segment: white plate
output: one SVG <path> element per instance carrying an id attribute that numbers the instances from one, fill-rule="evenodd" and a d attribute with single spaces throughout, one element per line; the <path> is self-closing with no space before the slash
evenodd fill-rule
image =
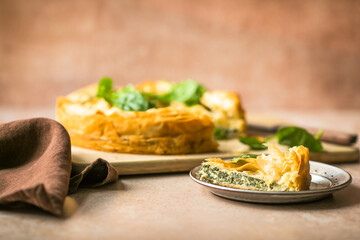
<path id="1" fill-rule="evenodd" d="M 225 187 L 209 183 L 198 179 L 198 172 L 202 165 L 196 167 L 190 171 L 190 177 L 196 182 L 206 187 L 214 194 L 221 197 L 241 201 L 263 203 L 289 203 L 313 201 L 327 197 L 336 191 L 346 187 L 351 183 L 352 179 L 351 175 L 345 171 L 341 169 L 327 164 L 310 161 L 310 173 L 312 178 L 311 182 L 310 189 L 305 191 L 288 192 L 261 191 L 247 190 Z"/>

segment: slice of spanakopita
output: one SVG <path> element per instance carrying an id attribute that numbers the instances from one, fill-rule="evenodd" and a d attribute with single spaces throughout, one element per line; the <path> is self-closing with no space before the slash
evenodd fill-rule
<path id="1" fill-rule="evenodd" d="M 214 158 L 206 159 L 198 173 L 199 179 L 210 183 L 228 187 L 243 189 L 270 191 L 293 191 L 308 190 L 310 185 L 311 180 L 309 160 L 309 150 L 303 146 L 291 147 L 288 152 L 282 152 L 274 144 L 269 144 L 268 147 L 269 154 L 256 155 L 252 154 L 246 154 L 228 161 L 225 161 L 219 158 Z"/>

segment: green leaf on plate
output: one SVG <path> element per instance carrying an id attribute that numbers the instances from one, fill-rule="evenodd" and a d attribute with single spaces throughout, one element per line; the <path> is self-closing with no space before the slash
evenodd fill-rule
<path id="1" fill-rule="evenodd" d="M 238 138 L 240 142 L 247 145 L 253 150 L 262 150 L 267 149 L 267 146 L 263 144 L 265 143 L 261 141 L 254 137 L 240 137 Z"/>
<path id="2" fill-rule="evenodd" d="M 231 161 L 231 162 L 236 164 L 243 165 L 249 162 L 244 159 L 252 158 L 256 158 L 260 155 L 256 154 L 244 154 L 237 157 L 234 157 Z"/>

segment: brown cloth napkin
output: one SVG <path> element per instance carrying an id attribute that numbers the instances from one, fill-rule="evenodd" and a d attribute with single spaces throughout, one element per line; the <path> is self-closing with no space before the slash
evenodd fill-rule
<path id="1" fill-rule="evenodd" d="M 69 191 L 68 189 L 69 194 L 73 193 L 80 187 L 97 187 L 116 180 L 118 176 L 118 174 L 115 168 L 111 166 L 108 162 L 100 158 L 96 159 L 91 165 L 87 166 L 83 171 L 76 175 L 72 176 L 70 182 L 69 187 Z"/>
<path id="2" fill-rule="evenodd" d="M 61 215 L 63 210 L 64 201 L 68 191 L 72 193 L 79 187 L 96 187 L 116 180 L 118 175 L 115 169 L 103 159 L 98 159 L 80 173 L 80 174 L 73 176 L 70 181 L 71 163 L 71 147 L 69 135 L 62 125 L 53 120 L 44 118 L 35 118 L 33 119 L 21 120 L 3 124 L 0 124 L 0 204 L 5 204 L 17 202 L 23 202 L 31 204 L 41 208 L 56 215 Z"/>

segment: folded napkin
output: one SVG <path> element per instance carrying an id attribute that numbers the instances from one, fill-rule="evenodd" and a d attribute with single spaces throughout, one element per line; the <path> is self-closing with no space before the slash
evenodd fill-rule
<path id="1" fill-rule="evenodd" d="M 62 125 L 53 120 L 44 118 L 35 118 L 33 119 L 21 120 L 4 124 L 0 124 L 0 204 L 5 204 L 17 202 L 23 202 L 31 204 L 41 208 L 56 215 L 61 215 L 63 210 L 64 201 L 67 194 L 75 191 L 79 187 L 96 187 L 116 180 L 118 175 L 116 171 L 109 163 L 102 159 L 98 159 L 80 173 L 71 177 L 71 147 L 69 135 Z"/>

